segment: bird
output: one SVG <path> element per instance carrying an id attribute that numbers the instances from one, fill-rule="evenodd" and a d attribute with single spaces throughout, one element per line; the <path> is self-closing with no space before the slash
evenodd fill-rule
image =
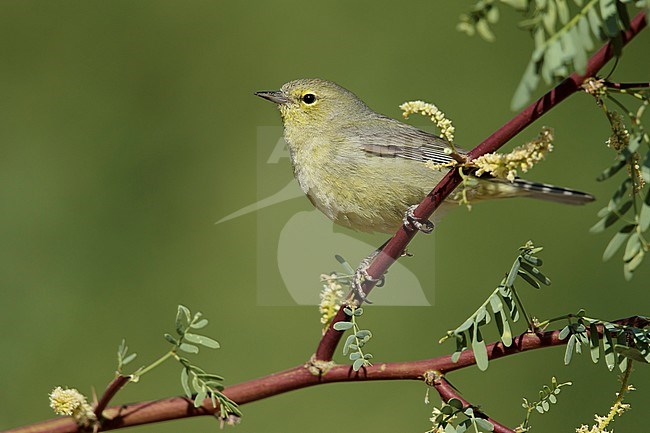
<path id="1" fill-rule="evenodd" d="M 451 149 L 449 142 L 441 137 L 375 112 L 352 92 L 331 81 L 320 79 L 299 79 L 285 83 L 278 91 L 255 91 L 255 95 L 275 103 L 279 109 L 284 128 L 284 138 L 287 143 L 294 174 L 301 188 L 313 205 L 335 223 L 358 231 L 369 232 L 394 233 L 402 224 L 414 226 L 424 231 L 430 231 L 432 224 L 427 221 L 421 222 L 413 217 L 413 210 L 444 176 L 444 172 L 432 169 L 426 163 L 443 164 L 452 162 L 453 154 L 465 156 L 468 152 L 455 146 Z M 553 185 L 533 182 L 518 178 L 511 181 L 484 175 L 476 178 L 469 192 L 472 201 L 514 197 L 526 197 L 568 204 L 584 204 L 595 200 L 590 194 Z M 460 199 L 452 194 L 441 206 L 443 212 Z"/>

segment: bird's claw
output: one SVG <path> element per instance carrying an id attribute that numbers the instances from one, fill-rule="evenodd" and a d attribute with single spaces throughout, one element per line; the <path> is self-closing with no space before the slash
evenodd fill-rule
<path id="1" fill-rule="evenodd" d="M 430 234 L 434 229 L 434 225 L 431 221 L 424 219 L 420 219 L 414 216 L 414 211 L 417 207 L 417 205 L 413 205 L 408 208 L 403 219 L 403 223 L 406 228 L 412 230 L 418 230 L 426 234 Z"/>
<path id="2" fill-rule="evenodd" d="M 365 259 L 361 261 L 359 265 L 356 269 L 352 281 L 352 288 L 356 296 L 363 302 L 370 304 L 373 303 L 367 299 L 367 296 L 363 289 L 363 284 L 367 281 L 376 283 L 376 287 L 382 287 L 385 282 L 385 278 L 383 275 L 379 278 L 372 277 L 368 272 L 369 265 L 378 253 L 377 251 Z"/>

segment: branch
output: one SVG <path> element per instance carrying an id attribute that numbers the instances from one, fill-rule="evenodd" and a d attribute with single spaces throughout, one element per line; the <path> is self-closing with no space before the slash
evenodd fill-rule
<path id="1" fill-rule="evenodd" d="M 515 433 L 515 431 L 500 423 L 491 418 L 481 411 L 462 397 L 445 378 L 441 376 L 437 376 L 433 381 L 433 385 L 438 392 L 441 398 L 446 402 L 453 398 L 460 400 L 463 405 L 463 409 L 470 407 L 474 409 L 474 413 L 483 417 L 493 424 L 495 433 Z"/>
<path id="2" fill-rule="evenodd" d="M 118 374 L 111 382 L 107 387 L 94 410 L 95 415 L 98 420 L 102 420 L 103 416 L 103 412 L 108 404 L 117 393 L 121 389 L 130 381 L 131 377 Z"/>
<path id="3" fill-rule="evenodd" d="M 616 53 L 613 42 L 609 42 L 599 49 L 589 60 L 584 74 L 573 73 L 554 88 L 522 111 L 468 153 L 468 159 L 471 160 L 488 153 L 494 152 L 504 145 L 512 138 L 575 92 L 580 91 L 584 80 L 595 75 Z M 384 247 L 381 253 L 372 262 L 367 270 L 371 280 L 367 280 L 363 285 L 363 290 L 367 294 L 373 289 L 376 282 L 402 254 L 417 232 L 402 226 Z M 414 211 L 415 218 L 427 220 L 449 195 L 462 181 L 457 168 L 449 171 L 430 193 L 423 200 Z M 348 320 L 342 308 L 331 322 L 330 326 L 320 342 L 315 355 L 316 359 L 327 361 L 331 360 L 343 332 L 334 330 L 333 326 L 336 322 Z M 644 12 L 639 12 L 631 22 L 630 29 L 622 34 L 622 44 L 625 45 L 637 35 L 646 25 L 646 17 Z"/>
<path id="4" fill-rule="evenodd" d="M 422 360 L 406 362 L 382 363 L 363 368 L 355 373 L 349 365 L 333 365 L 328 369 L 318 370 L 319 362 L 311 362 L 260 378 L 228 387 L 223 391 L 226 396 L 241 405 L 302 388 L 329 383 L 374 381 L 383 380 L 412 380 L 425 381 L 432 371 L 446 373 L 475 365 L 476 362 L 472 350 L 465 350 L 455 364 L 451 359 L 451 355 Z M 159 400 L 112 407 L 103 411 L 105 418 L 98 432 L 176 419 L 205 415 L 214 415 L 217 411 L 207 399 L 202 407 L 195 408 L 192 400 L 184 397 L 175 397 Z M 569 339 L 559 340 L 559 329 L 536 334 L 527 332 L 515 337 L 510 347 L 505 347 L 501 341 L 487 345 L 488 359 L 494 360 L 519 353 L 549 347 L 565 345 Z M 73 433 L 79 431 L 75 422 L 69 417 L 50 420 L 6 431 L 4 433 Z M 647 317 L 634 316 L 614 321 L 614 323 L 643 328 L 649 324 Z"/>
<path id="5" fill-rule="evenodd" d="M 618 90 L 634 89 L 641 88 L 650 88 L 650 82 L 628 83 L 617 83 L 608 81 L 604 81 L 604 84 L 606 87 Z"/>

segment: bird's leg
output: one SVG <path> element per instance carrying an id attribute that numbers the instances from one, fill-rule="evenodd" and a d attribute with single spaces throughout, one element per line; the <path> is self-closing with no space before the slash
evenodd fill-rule
<path id="1" fill-rule="evenodd" d="M 388 241 L 386 242 L 360 262 L 352 278 L 352 287 L 354 294 L 361 302 L 365 302 L 369 304 L 373 304 L 367 298 L 366 294 L 363 290 L 363 284 L 367 281 L 376 282 L 377 287 L 383 287 L 386 278 L 383 275 L 379 278 L 371 277 L 368 272 L 368 269 L 373 260 L 381 253 Z"/>
<path id="2" fill-rule="evenodd" d="M 403 223 L 405 227 L 409 230 L 418 230 L 426 234 L 430 234 L 434 229 L 434 225 L 431 221 L 424 219 L 420 219 L 414 216 L 414 211 L 417 207 L 417 205 L 413 205 L 408 208 L 403 219 Z"/>

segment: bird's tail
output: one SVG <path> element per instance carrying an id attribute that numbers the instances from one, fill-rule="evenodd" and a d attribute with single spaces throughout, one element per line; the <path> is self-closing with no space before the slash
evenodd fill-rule
<path id="1" fill-rule="evenodd" d="M 584 192 L 548 184 L 534 182 L 518 178 L 512 182 L 500 179 L 490 179 L 490 182 L 496 182 L 502 184 L 507 184 L 513 187 L 513 196 L 520 196 L 572 205 L 581 205 L 591 202 L 595 200 L 594 196 Z"/>

